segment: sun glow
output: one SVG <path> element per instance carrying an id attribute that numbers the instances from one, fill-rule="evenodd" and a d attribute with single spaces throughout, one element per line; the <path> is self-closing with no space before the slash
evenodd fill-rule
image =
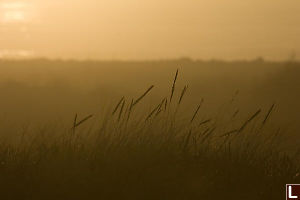
<path id="1" fill-rule="evenodd" d="M 0 4 L 0 18 L 1 22 L 6 24 L 13 23 L 23 23 L 27 22 L 30 18 L 29 13 L 30 15 L 28 8 L 29 10 L 29 5 L 25 3 L 21 2 L 4 2 Z"/>

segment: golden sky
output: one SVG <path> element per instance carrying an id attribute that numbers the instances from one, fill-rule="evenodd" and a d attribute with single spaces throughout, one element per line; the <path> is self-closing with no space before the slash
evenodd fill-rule
<path id="1" fill-rule="evenodd" d="M 251 59 L 260 56 L 274 60 L 286 59 L 294 52 L 300 52 L 300 0 L 295 0 L 0 0 L 0 57 L 16 56 L 21 57 L 36 57 L 90 59 L 153 59 L 185 57 L 204 59 L 218 58 L 223 59 Z"/>

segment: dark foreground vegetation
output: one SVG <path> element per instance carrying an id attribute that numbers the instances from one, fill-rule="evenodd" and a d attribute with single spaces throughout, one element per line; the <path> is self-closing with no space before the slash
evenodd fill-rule
<path id="1" fill-rule="evenodd" d="M 285 183 L 300 183 L 299 152 L 296 148 L 291 149 L 285 140 L 287 136 L 285 130 L 280 128 L 279 123 L 272 123 L 272 116 L 277 108 L 277 103 L 271 103 L 268 107 L 251 109 L 244 115 L 240 115 L 240 110 L 232 106 L 237 99 L 238 91 L 231 97 L 225 107 L 231 107 L 215 114 L 205 113 L 204 108 L 205 99 L 198 98 L 198 103 L 192 105 L 188 98 L 190 87 L 186 86 L 179 87 L 177 72 L 171 83 L 171 87 L 161 99 L 155 98 L 151 104 L 148 97 L 158 88 L 153 86 L 133 98 L 123 97 L 115 101 L 113 106 L 108 106 L 99 113 L 76 114 L 71 122 L 65 126 L 47 124 L 43 126 L 23 127 L 10 137 L 4 137 L 5 132 L 12 133 L 7 127 L 2 129 L 0 145 L 0 199 L 33 199 L 58 200 L 91 199 L 148 199 L 154 200 L 215 199 L 274 200 L 285 199 Z"/>

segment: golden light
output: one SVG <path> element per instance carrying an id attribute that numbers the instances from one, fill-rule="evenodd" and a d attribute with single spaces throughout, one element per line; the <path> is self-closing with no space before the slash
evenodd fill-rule
<path id="1" fill-rule="evenodd" d="M 29 20 L 29 16 L 28 7 L 29 5 L 23 2 L 4 2 L 0 4 L 0 20 L 1 22 L 6 24 L 15 23 L 23 23 L 28 21 Z"/>

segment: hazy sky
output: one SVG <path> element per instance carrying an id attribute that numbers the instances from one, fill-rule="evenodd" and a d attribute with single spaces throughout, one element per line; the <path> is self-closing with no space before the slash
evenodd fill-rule
<path id="1" fill-rule="evenodd" d="M 24 57 L 31 56 L 57 58 L 71 58 L 84 59 L 88 58 L 101 59 L 149 59 L 172 58 L 189 56 L 193 58 L 208 59 L 212 58 L 227 59 L 250 59 L 260 56 L 270 59 L 286 59 L 294 52 L 300 54 L 300 0 L 0 0 L 0 57 L 11 56 L 20 56 Z"/>

